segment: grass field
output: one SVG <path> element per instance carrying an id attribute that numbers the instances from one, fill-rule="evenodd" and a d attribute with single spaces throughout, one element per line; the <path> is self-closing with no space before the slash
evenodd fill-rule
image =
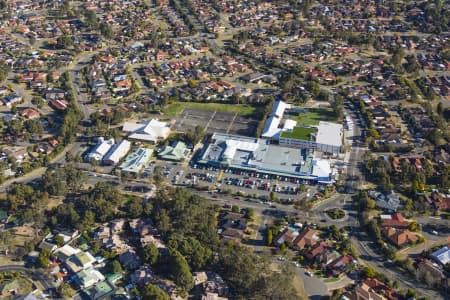
<path id="1" fill-rule="evenodd" d="M 297 125 L 318 125 L 320 121 L 337 122 L 337 119 L 332 110 L 333 109 L 325 108 L 308 108 L 306 112 L 305 113 L 301 113 L 297 116 L 293 115 L 288 118 L 297 121 Z"/>
<path id="2" fill-rule="evenodd" d="M 256 107 L 248 105 L 242 104 L 230 104 L 208 103 L 182 102 L 175 102 L 168 105 L 164 110 L 165 115 L 173 117 L 178 115 L 182 112 L 184 108 L 189 108 L 201 110 L 207 110 L 228 113 L 236 113 L 239 115 L 249 116 L 250 115 L 258 116 L 262 110 L 262 107 Z"/>
<path id="3" fill-rule="evenodd" d="M 281 136 L 284 138 L 289 138 L 303 140 L 310 140 L 311 138 L 311 134 L 314 134 L 318 131 L 314 128 L 298 127 L 294 127 L 292 131 L 288 132 L 282 132 Z"/>

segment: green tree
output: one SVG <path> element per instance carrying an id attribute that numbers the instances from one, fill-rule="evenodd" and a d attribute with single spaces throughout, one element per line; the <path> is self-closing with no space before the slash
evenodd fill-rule
<path id="1" fill-rule="evenodd" d="M 57 290 L 59 295 L 64 299 L 69 299 L 73 297 L 75 293 L 73 289 L 71 288 L 69 284 L 65 283 L 61 283 L 58 287 L 58 289 Z"/>
<path id="2" fill-rule="evenodd" d="M 295 273 L 288 264 L 282 266 L 280 272 L 275 272 L 270 268 L 271 264 L 268 258 L 256 255 L 244 247 L 236 245 L 226 245 L 218 250 L 218 271 L 236 294 L 236 299 L 248 299 L 252 300 L 261 299 L 275 299 L 284 300 L 299 299 L 299 298 L 292 284 L 292 279 Z"/>
<path id="3" fill-rule="evenodd" d="M 169 241 L 168 246 L 178 250 L 187 260 L 192 270 L 196 271 L 198 270 L 202 270 L 212 259 L 213 254 L 211 249 L 205 245 L 202 245 L 196 238 L 192 237 L 187 238 L 182 236 L 178 234 L 174 234 Z"/>
<path id="4" fill-rule="evenodd" d="M 128 201 L 126 209 L 128 213 L 131 218 L 137 218 L 141 216 L 143 212 L 143 208 L 142 199 L 140 198 L 132 198 Z"/>
<path id="5" fill-rule="evenodd" d="M 158 262 L 159 255 L 159 251 L 157 247 L 153 244 L 147 244 L 143 249 L 143 257 L 146 262 L 153 266 L 154 265 Z"/>
<path id="6" fill-rule="evenodd" d="M 442 102 L 439 102 L 437 106 L 437 113 L 440 115 L 442 115 L 444 111 L 444 106 Z"/>
<path id="7" fill-rule="evenodd" d="M 151 284 L 146 284 L 140 291 L 140 296 L 141 296 L 143 300 L 170 300 L 170 296 L 166 293 L 159 287 L 157 285 Z"/>
<path id="8" fill-rule="evenodd" d="M 99 27 L 99 23 L 96 15 L 94 11 L 90 10 L 85 10 L 84 13 L 84 15 L 86 22 L 92 31 L 93 30 L 97 30 Z"/>
<path id="9" fill-rule="evenodd" d="M 111 263 L 111 269 L 112 273 L 117 274 L 121 274 L 123 273 L 123 269 L 119 261 L 117 260 L 113 260 Z"/>
<path id="10" fill-rule="evenodd" d="M 55 241 L 59 248 L 60 247 L 64 245 L 64 240 L 63 236 L 59 235 L 58 235 L 55 237 Z"/>
<path id="11" fill-rule="evenodd" d="M 66 35 L 62 35 L 57 38 L 57 44 L 56 44 L 59 49 L 67 49 L 73 46 L 73 42 L 70 36 Z"/>
<path id="12" fill-rule="evenodd" d="M 245 217 L 250 220 L 253 220 L 255 213 L 253 208 L 247 208 Z"/>
<path id="13" fill-rule="evenodd" d="M 185 134 L 185 136 L 186 142 L 190 143 L 193 145 L 195 145 L 200 142 L 203 138 L 205 133 L 203 128 L 199 126 L 196 126 L 193 131 L 190 129 L 189 128 Z"/>
<path id="14" fill-rule="evenodd" d="M 361 276 L 364 278 L 374 278 L 376 274 L 376 273 L 375 269 L 371 266 L 368 266 L 364 267 L 361 273 Z"/>
<path id="15" fill-rule="evenodd" d="M 269 195 L 270 199 L 271 203 L 272 202 L 276 201 L 276 195 L 274 191 L 271 191 Z"/>
<path id="16" fill-rule="evenodd" d="M 99 29 L 101 34 L 106 38 L 108 39 L 112 39 L 114 36 L 114 34 L 111 28 L 108 24 L 104 23 L 100 23 Z"/>
<path id="17" fill-rule="evenodd" d="M 6 61 L 0 60 L 0 84 L 7 79 L 8 74 L 10 70 L 10 67 L 4 62 Z"/>
<path id="18" fill-rule="evenodd" d="M 39 254 L 37 260 L 37 265 L 42 268 L 47 268 L 49 264 L 50 251 L 46 249 L 43 249 Z"/>
<path id="19" fill-rule="evenodd" d="M 168 274 L 169 278 L 173 280 L 183 291 L 187 292 L 192 289 L 194 285 L 194 281 L 188 264 L 186 260 L 177 250 L 173 249 L 169 249 L 168 270 Z"/>
<path id="20" fill-rule="evenodd" d="M 373 199 L 368 199 L 367 202 L 367 208 L 372 209 L 374 209 L 376 204 L 376 201 Z"/>
<path id="21" fill-rule="evenodd" d="M 41 97 L 35 96 L 34 96 L 31 101 L 31 103 L 35 105 L 39 108 L 42 108 L 45 102 L 44 101 Z"/>
<path id="22" fill-rule="evenodd" d="M 270 246 L 272 245 L 273 241 L 273 235 L 272 230 L 268 230 L 267 233 L 267 245 Z"/>

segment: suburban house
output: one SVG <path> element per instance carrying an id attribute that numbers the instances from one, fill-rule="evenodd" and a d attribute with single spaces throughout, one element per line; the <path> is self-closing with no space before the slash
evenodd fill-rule
<path id="1" fill-rule="evenodd" d="M 4 96 L 2 100 L 5 106 L 6 105 L 8 107 L 12 107 L 13 105 L 22 101 L 22 97 L 19 96 L 15 94 L 11 94 L 11 95 Z"/>
<path id="2" fill-rule="evenodd" d="M 384 234 L 391 243 L 398 247 L 402 247 L 409 244 L 417 242 L 418 238 L 416 234 L 413 233 L 407 229 L 398 229 L 390 227 L 389 228 L 385 228 L 383 231 Z"/>
<path id="3" fill-rule="evenodd" d="M 296 238 L 299 234 L 299 233 L 296 228 L 294 228 L 288 227 L 280 232 L 274 239 L 274 243 L 275 243 L 278 245 L 280 245 L 284 243 L 293 243 Z"/>
<path id="4" fill-rule="evenodd" d="M 88 252 L 86 252 L 80 251 L 70 257 L 65 263 L 70 270 L 75 273 L 76 273 L 82 270 L 86 270 L 88 268 L 92 267 L 93 263 L 97 260 Z"/>
<path id="5" fill-rule="evenodd" d="M 323 242 L 321 242 L 312 247 L 305 255 L 308 259 L 312 261 L 315 257 L 326 252 L 329 247 L 328 247 L 327 243 Z"/>
<path id="6" fill-rule="evenodd" d="M 55 255 L 58 259 L 58 261 L 64 262 L 68 260 L 69 258 L 78 253 L 82 251 L 81 250 L 77 248 L 75 248 L 69 245 L 65 245 L 59 248 L 55 251 Z"/>
<path id="7" fill-rule="evenodd" d="M 50 105 L 57 110 L 62 111 L 66 109 L 68 107 L 69 103 L 69 102 L 63 99 L 55 99 L 50 101 Z"/>
<path id="8" fill-rule="evenodd" d="M 355 288 L 351 295 L 350 299 L 353 300 L 396 300 L 400 299 L 398 295 L 390 288 L 382 282 L 375 278 L 371 278 L 365 280 Z"/>
<path id="9" fill-rule="evenodd" d="M 386 194 L 374 191 L 369 191 L 369 196 L 370 196 L 375 199 L 377 207 L 387 211 L 390 212 L 396 212 L 400 204 L 400 200 L 398 194 L 397 194 L 393 191 L 392 191 L 388 194 Z"/>
<path id="10" fill-rule="evenodd" d="M 142 286 L 154 279 L 154 274 L 150 267 L 146 266 L 141 266 L 141 267 L 133 272 L 130 276 L 131 282 L 140 286 Z"/>
<path id="11" fill-rule="evenodd" d="M 120 262 L 125 268 L 130 269 L 136 269 L 141 263 L 139 257 L 134 249 L 130 249 L 129 250 L 119 255 L 119 260 Z"/>
<path id="12" fill-rule="evenodd" d="M 431 254 L 430 257 L 436 262 L 443 267 L 449 263 L 450 263 L 450 249 L 448 246 L 444 246 Z"/>
<path id="13" fill-rule="evenodd" d="M 97 270 L 91 267 L 90 268 L 83 270 L 79 271 L 76 275 L 76 282 L 83 288 L 87 288 L 105 280 L 105 278 L 103 274 Z"/>
<path id="14" fill-rule="evenodd" d="M 438 192 L 434 192 L 430 195 L 425 195 L 425 199 L 429 202 L 431 207 L 436 210 L 439 211 L 450 211 L 450 195 L 443 194 Z"/>
<path id="15" fill-rule="evenodd" d="M 431 284 L 441 284 L 446 287 L 447 283 L 445 282 L 447 278 L 443 270 L 437 264 L 432 261 L 425 259 L 419 263 L 417 269 L 416 276 L 418 280 L 423 280 L 428 276 L 427 280 L 432 280 Z"/>
<path id="16" fill-rule="evenodd" d="M 403 228 L 407 228 L 409 224 L 404 218 L 402 214 L 400 213 L 395 213 L 391 215 L 382 215 L 380 216 L 381 222 L 381 226 L 384 227 Z"/>
<path id="17" fill-rule="evenodd" d="M 344 272 L 346 271 L 347 267 L 350 263 L 352 263 L 356 262 L 355 258 L 352 256 L 348 254 L 347 254 L 338 258 L 329 264 L 327 267 L 333 276 L 338 276 Z"/>
<path id="18" fill-rule="evenodd" d="M 302 250 L 306 247 L 308 246 L 312 246 L 317 243 L 320 239 L 318 235 L 319 231 L 310 228 L 306 228 L 297 236 L 293 243 L 294 244 L 294 248 L 298 250 Z"/>
<path id="19" fill-rule="evenodd" d="M 20 110 L 20 115 L 25 118 L 30 119 L 35 119 L 40 117 L 40 113 L 35 109 L 33 108 L 26 108 L 21 111 Z"/>

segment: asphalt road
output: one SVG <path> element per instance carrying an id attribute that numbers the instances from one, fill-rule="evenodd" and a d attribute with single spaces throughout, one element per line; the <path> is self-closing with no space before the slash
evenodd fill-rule
<path id="1" fill-rule="evenodd" d="M 3 266 L 0 266 L 0 271 L 16 271 L 30 275 L 31 275 L 29 278 L 36 282 L 40 282 L 45 289 L 53 289 L 54 287 L 52 280 L 47 277 L 41 270 L 30 269 L 25 267 L 21 265 L 7 265 Z"/>
<path id="2" fill-rule="evenodd" d="M 360 259 L 364 261 L 367 264 L 372 266 L 376 271 L 386 275 L 386 276 L 392 280 L 398 281 L 402 289 L 410 288 L 415 290 L 419 292 L 421 296 L 426 296 L 430 299 L 445 299 L 444 296 L 435 290 L 427 287 L 420 282 L 410 277 L 401 270 L 393 263 L 385 260 L 382 256 L 378 254 L 372 249 L 371 244 L 373 242 L 364 240 L 358 236 L 352 236 L 352 242 L 356 249 L 360 254 Z"/>
<path id="3" fill-rule="evenodd" d="M 328 294 L 328 289 L 326 285 L 320 279 L 306 275 L 306 269 L 300 267 L 296 267 L 296 272 L 303 282 L 305 291 L 309 296 L 309 298 L 313 300 L 318 299 L 316 300 L 322 299 L 322 297 Z"/>

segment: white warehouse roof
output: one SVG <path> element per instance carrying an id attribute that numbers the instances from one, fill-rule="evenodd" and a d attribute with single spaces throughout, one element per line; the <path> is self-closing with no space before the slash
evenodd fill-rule
<path id="1" fill-rule="evenodd" d="M 131 147 L 131 143 L 127 140 L 123 140 L 118 143 L 112 147 L 103 160 L 107 163 L 116 165 L 129 151 Z"/>
<path id="2" fill-rule="evenodd" d="M 329 122 L 320 121 L 318 127 L 317 125 L 318 131 L 316 137 L 316 143 L 319 144 L 323 144 L 341 147 L 342 145 L 342 132 L 343 126 L 340 124 Z"/>
<path id="3" fill-rule="evenodd" d="M 114 139 L 105 140 L 103 137 L 99 137 L 96 145 L 93 150 L 92 150 L 86 155 L 87 160 L 95 160 L 100 161 L 106 154 L 111 148 L 114 144 Z"/>
<path id="4" fill-rule="evenodd" d="M 331 168 L 329 162 L 325 160 L 319 159 L 315 159 L 314 161 L 313 159 L 313 164 L 312 175 L 320 179 L 321 178 L 329 178 L 331 173 Z"/>
<path id="5" fill-rule="evenodd" d="M 280 133 L 281 129 L 279 128 L 278 128 L 283 116 L 285 110 L 291 108 L 291 105 L 284 102 L 280 100 L 281 101 L 276 101 L 273 106 L 272 111 L 270 116 L 266 122 L 265 127 L 261 136 L 263 137 L 270 138 L 275 136 Z"/>

